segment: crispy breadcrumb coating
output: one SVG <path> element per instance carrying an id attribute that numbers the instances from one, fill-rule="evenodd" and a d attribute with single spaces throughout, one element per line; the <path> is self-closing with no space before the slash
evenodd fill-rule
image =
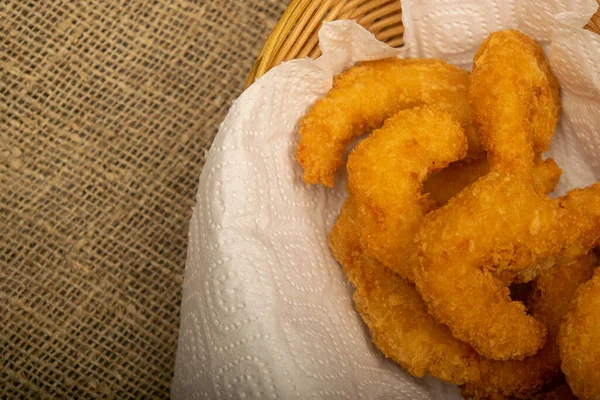
<path id="1" fill-rule="evenodd" d="M 413 238 L 424 216 L 432 207 L 432 203 L 421 194 L 423 182 L 431 174 L 447 166 L 450 162 L 463 158 L 467 150 L 467 143 L 461 126 L 447 113 L 433 107 L 417 107 L 412 109 L 400 111 L 386 121 L 382 128 L 373 132 L 370 136 L 359 143 L 348 158 L 348 191 L 354 196 L 358 214 L 361 244 L 368 254 L 409 280 L 413 280 L 412 266 L 407 261 L 414 250 Z"/>
<path id="2" fill-rule="evenodd" d="M 559 118 L 560 108 L 559 85 L 540 46 L 533 39 L 522 33 L 511 29 L 493 33 L 482 43 L 474 57 L 469 96 L 473 114 L 473 119 L 487 151 L 492 171 L 505 172 L 530 178 L 536 153 L 540 154 L 548 149 Z"/>
<path id="3" fill-rule="evenodd" d="M 489 163 L 486 158 L 481 160 L 467 161 L 460 160 L 452 163 L 447 167 L 431 176 L 425 182 L 423 188 L 423 192 L 430 195 L 438 206 L 442 206 L 466 187 L 476 181 L 476 180 L 490 172 Z M 555 162 L 554 160 L 549 158 L 545 160 L 539 160 L 534 164 L 533 175 L 533 185 L 536 191 L 540 194 L 550 194 L 558 184 L 562 171 Z"/>
<path id="4" fill-rule="evenodd" d="M 469 141 L 469 153 L 476 157 L 483 157 L 480 140 L 472 125 L 471 110 L 467 96 L 469 84 L 469 73 L 444 61 L 433 59 L 403 59 L 392 58 L 362 63 L 342 73 L 335 78 L 333 87 L 327 95 L 316 103 L 302 119 L 299 128 L 300 140 L 297 151 L 297 159 L 304 170 L 303 179 L 306 184 L 322 184 L 332 188 L 334 184 L 334 173 L 342 165 L 344 151 L 354 138 L 382 125 L 385 119 L 401 110 L 423 105 L 434 105 L 451 114 L 464 128 Z"/>
<path id="5" fill-rule="evenodd" d="M 337 220 L 329 236 L 330 247 L 336 259 L 340 262 L 346 275 L 356 288 L 353 298 L 357 309 L 372 333 L 373 342 L 384 354 L 406 368 L 413 376 L 421 377 L 426 373 L 450 382 L 461 383 L 478 378 L 478 355 L 469 345 L 454 338 L 446 327 L 438 323 L 432 316 L 427 313 L 426 306 L 417 292 L 413 284 L 401 278 L 391 270 L 364 254 L 360 245 L 355 207 L 351 199 L 347 199 Z"/>
<path id="6" fill-rule="evenodd" d="M 496 360 L 519 359 L 535 354 L 545 341 L 545 329 L 543 324 L 526 313 L 522 303 L 511 301 L 506 283 L 494 276 L 499 270 L 517 271 L 534 266 L 548 267 L 559 261 L 567 261 L 580 257 L 597 245 L 600 237 L 600 207 L 582 205 L 585 198 L 594 199 L 600 195 L 600 184 L 570 193 L 566 197 L 556 201 L 536 194 L 531 184 L 511 175 L 492 172 L 464 190 L 442 207 L 426 216 L 415 238 L 419 245 L 414 268 L 416 287 L 437 320 L 449 326 L 454 336 L 469 343 L 482 355 Z"/>
<path id="7" fill-rule="evenodd" d="M 546 325 L 548 332 L 548 337 L 545 346 L 537 353 L 520 361 L 513 360 L 501 361 L 482 359 L 481 364 L 481 379 L 467 383 L 463 389 L 463 395 L 467 398 L 492 398 L 513 396 L 524 399 L 532 398 L 535 393 L 540 391 L 544 385 L 560 376 L 560 359 L 558 343 L 558 333 L 561 319 L 565 315 L 579 285 L 587 281 L 592 277 L 597 261 L 596 257 L 593 253 L 589 254 L 577 260 L 561 264 L 551 270 L 540 273 L 534 280 L 533 288 L 526 302 L 529 307 L 530 314 L 535 318 Z"/>
<path id="8" fill-rule="evenodd" d="M 580 287 L 572 304 L 560 327 L 559 339 L 560 353 L 562 361 L 561 367 L 574 394 L 583 400 L 600 399 L 600 269 L 596 269 L 593 279 Z"/>

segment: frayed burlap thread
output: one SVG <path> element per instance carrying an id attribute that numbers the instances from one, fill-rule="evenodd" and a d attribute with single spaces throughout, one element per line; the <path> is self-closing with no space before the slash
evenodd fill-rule
<path id="1" fill-rule="evenodd" d="M 181 291 L 187 239 L 187 228 L 206 151 L 232 100 L 240 93 L 261 45 L 285 8 L 287 1 L 141 1 L 8 1 L 0 5 L 0 398 L 168 398 L 177 342 Z"/>

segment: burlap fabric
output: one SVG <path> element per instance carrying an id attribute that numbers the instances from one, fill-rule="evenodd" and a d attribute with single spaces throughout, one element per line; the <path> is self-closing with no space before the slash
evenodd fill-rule
<path id="1" fill-rule="evenodd" d="M 0 12 L 0 397 L 50 398 L 159 398 L 168 396 L 175 356 L 179 321 L 178 315 L 187 239 L 187 228 L 206 151 L 232 100 L 240 91 L 261 45 L 287 5 L 287 0 L 247 1 L 214 0 L 28 1 L 1 1 Z"/>

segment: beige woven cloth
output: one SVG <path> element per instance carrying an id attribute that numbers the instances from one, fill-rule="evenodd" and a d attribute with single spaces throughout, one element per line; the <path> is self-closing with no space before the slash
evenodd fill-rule
<path id="1" fill-rule="evenodd" d="M 6 1 L 0 5 L 0 398 L 91 398 L 167 398 L 174 366 L 179 320 L 178 316 L 187 240 L 187 229 L 205 153 L 233 98 L 237 97 L 262 43 L 284 10 L 287 1 L 172 0 Z"/>

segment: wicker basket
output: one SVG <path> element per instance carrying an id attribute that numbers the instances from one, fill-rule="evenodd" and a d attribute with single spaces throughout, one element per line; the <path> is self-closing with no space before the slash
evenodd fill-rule
<path id="1" fill-rule="evenodd" d="M 317 58 L 320 54 L 318 43 L 318 31 L 323 21 L 329 21 L 341 19 L 352 19 L 373 33 L 377 38 L 393 47 L 400 47 L 403 43 L 403 31 L 401 7 L 400 0 L 292 0 L 286 11 L 268 38 L 258 57 L 246 81 L 247 87 L 270 69 L 283 61 L 306 57 Z M 587 25 L 587 29 L 600 34 L 600 8 Z"/>

